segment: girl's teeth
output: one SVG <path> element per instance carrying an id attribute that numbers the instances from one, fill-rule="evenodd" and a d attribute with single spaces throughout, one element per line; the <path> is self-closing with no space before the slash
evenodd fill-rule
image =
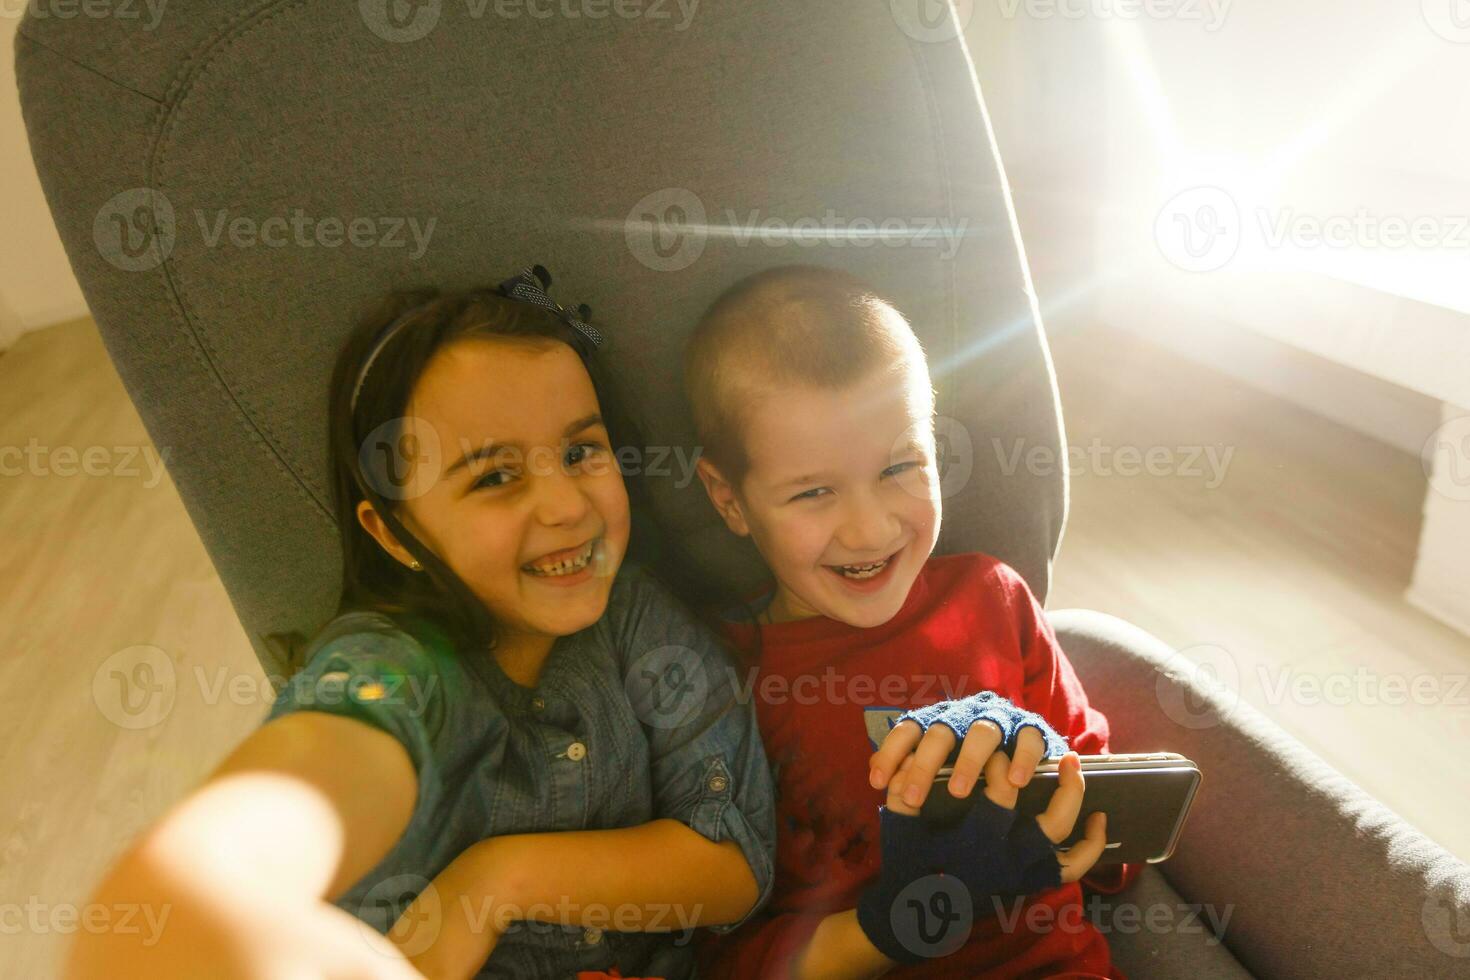
<path id="1" fill-rule="evenodd" d="M 586 566 L 591 557 L 594 543 L 590 541 L 576 558 L 546 565 L 529 565 L 524 567 L 530 574 L 546 577 L 552 577 L 569 574 L 579 571 Z"/>

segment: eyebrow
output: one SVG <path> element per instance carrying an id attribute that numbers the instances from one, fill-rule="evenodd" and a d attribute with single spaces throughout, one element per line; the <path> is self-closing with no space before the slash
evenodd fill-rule
<path id="1" fill-rule="evenodd" d="M 468 452 L 445 471 L 446 478 L 458 471 L 487 457 L 492 457 L 505 448 L 519 447 L 518 443 L 506 442 L 504 443 L 487 443 Z M 577 419 L 568 424 L 563 431 L 562 438 L 568 438 L 592 427 L 606 425 L 600 413 L 593 413 Z"/>
<path id="2" fill-rule="evenodd" d="M 812 473 L 781 482 L 775 486 L 776 490 L 781 491 L 805 484 L 822 482 L 825 474 L 819 473 Z M 895 456 L 900 457 L 912 455 L 922 458 L 926 457 L 925 448 L 917 438 L 910 438 Z M 897 465 L 893 461 L 888 465 Z"/>

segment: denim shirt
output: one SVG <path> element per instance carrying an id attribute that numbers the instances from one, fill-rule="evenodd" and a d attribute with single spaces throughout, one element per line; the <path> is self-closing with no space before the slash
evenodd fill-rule
<path id="1" fill-rule="evenodd" d="M 335 903 L 384 934 L 427 883 L 468 847 L 488 837 L 509 834 L 632 827 L 660 818 L 677 819 L 712 841 L 734 840 L 751 866 L 763 906 L 772 890 L 775 831 L 773 784 L 750 703 L 741 701 L 731 663 L 710 632 L 645 571 L 627 566 L 617 575 L 603 619 L 578 633 L 556 639 L 534 690 L 512 681 L 488 654 L 459 655 L 442 633 L 417 617 L 398 621 L 376 611 L 340 614 L 316 636 L 306 667 L 282 689 L 266 721 L 300 709 L 350 716 L 386 731 L 404 746 L 417 772 L 418 800 L 402 837 L 378 864 Z M 606 923 L 570 927 L 529 921 L 512 923 L 477 976 L 488 978 L 567 978 L 582 970 L 619 970 L 624 976 L 695 977 L 692 932 L 681 928 L 693 911 L 670 908 L 665 933 L 614 932 L 618 909 L 596 910 Z M 459 897 L 440 896 L 445 916 L 467 913 Z M 472 921 L 488 921 L 494 907 L 469 904 Z M 710 927 L 726 933 L 741 923 Z"/>

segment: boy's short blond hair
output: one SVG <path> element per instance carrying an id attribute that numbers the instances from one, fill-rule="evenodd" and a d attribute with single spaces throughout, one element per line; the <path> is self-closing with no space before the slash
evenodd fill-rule
<path id="1" fill-rule="evenodd" d="M 893 305 L 856 277 L 838 270 L 810 265 L 789 265 L 766 270 L 740 280 L 719 296 L 698 322 L 686 350 L 683 379 L 703 452 L 736 487 L 748 472 L 749 459 L 742 441 L 745 407 L 777 386 L 800 384 L 824 388 L 842 388 L 884 368 L 900 375 L 910 368 L 920 371 L 930 398 L 933 394 L 921 345 L 906 320 Z"/>

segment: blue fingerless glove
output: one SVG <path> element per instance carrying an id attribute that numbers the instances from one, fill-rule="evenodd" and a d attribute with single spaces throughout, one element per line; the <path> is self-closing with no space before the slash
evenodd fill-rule
<path id="1" fill-rule="evenodd" d="M 1016 811 L 995 804 L 982 794 L 958 824 L 937 830 L 917 816 L 900 815 L 880 806 L 882 867 L 878 879 L 861 894 L 857 908 L 858 923 L 874 946 L 890 959 L 909 964 L 955 952 L 967 939 L 974 921 L 997 910 L 995 900 L 1032 894 L 1061 884 L 1061 868 L 1053 846 L 1033 817 L 1016 822 Z"/>
<path id="2" fill-rule="evenodd" d="M 961 699 L 942 701 L 929 706 L 905 712 L 894 723 L 913 719 L 926 733 L 933 724 L 943 724 L 955 731 L 958 742 L 962 743 L 972 725 L 979 721 L 991 721 L 999 727 L 1003 735 L 1002 749 L 1013 756 L 1017 737 L 1022 728 L 1031 727 L 1038 729 L 1046 743 L 1045 757 L 1050 758 L 1063 756 L 1069 750 L 1065 739 L 1052 728 L 1041 715 L 1018 707 L 1009 700 L 992 692 L 986 691 Z"/>

